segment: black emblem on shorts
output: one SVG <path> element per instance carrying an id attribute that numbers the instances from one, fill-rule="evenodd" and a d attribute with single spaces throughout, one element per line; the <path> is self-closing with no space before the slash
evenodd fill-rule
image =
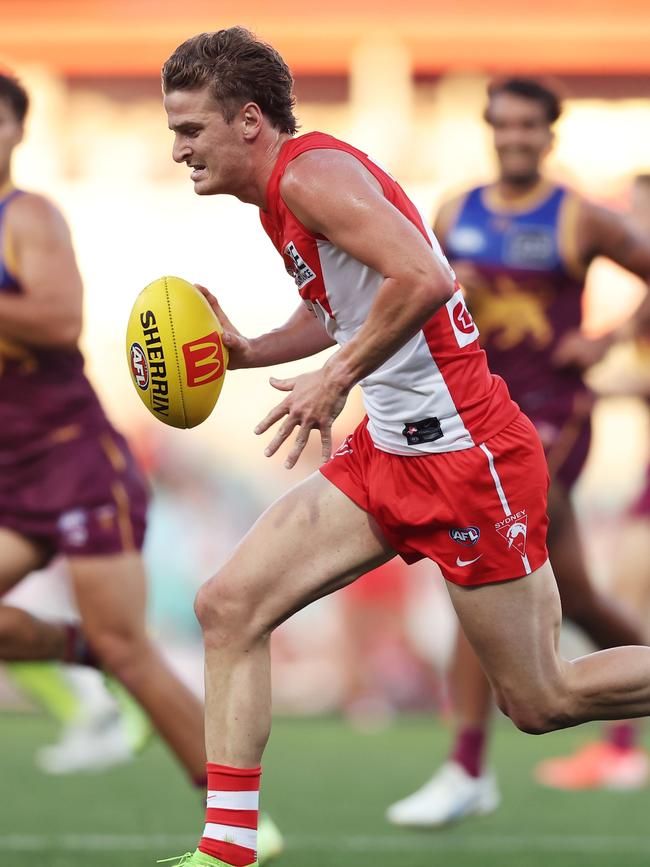
<path id="1" fill-rule="evenodd" d="M 406 438 L 408 445 L 414 445 L 434 441 L 444 437 L 439 420 L 436 417 L 412 422 L 406 422 L 402 433 Z"/>

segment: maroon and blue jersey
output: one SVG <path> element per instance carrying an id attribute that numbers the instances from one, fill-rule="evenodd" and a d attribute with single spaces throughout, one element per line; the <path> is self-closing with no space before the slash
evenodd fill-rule
<path id="1" fill-rule="evenodd" d="M 469 289 L 469 305 L 480 330 L 480 341 L 487 354 L 491 371 L 505 378 L 512 396 L 528 414 L 534 415 L 540 410 L 554 412 L 549 404 L 557 404 L 558 415 L 572 405 L 575 394 L 586 390 L 579 371 L 558 369 L 552 362 L 552 354 L 559 341 L 569 332 L 581 327 L 584 274 L 574 253 L 576 196 L 562 187 L 547 185 L 529 205 L 519 202 L 509 207 L 497 198 L 493 187 L 478 187 L 468 193 L 445 240 L 445 250 L 453 265 L 469 262 L 477 276 Z"/>
<path id="2" fill-rule="evenodd" d="M 148 493 L 124 438 L 112 428 L 84 372 L 84 361 L 80 350 L 38 347 L 0 338 L 0 525 L 37 543 L 46 558 L 58 553 L 70 556 L 109 555 L 142 547 Z M 11 238 L 7 236 L 6 215 L 8 204 L 23 193 L 15 189 L 0 200 L 0 293 L 19 294 L 23 291 L 12 258 Z"/>
<path id="3" fill-rule="evenodd" d="M 78 348 L 65 349 L 28 346 L 0 338 L 0 468 L 8 462 L 14 463 L 19 455 L 41 451 L 58 438 L 70 436 L 73 426 L 78 433 L 104 430 L 108 424 L 100 404 L 84 373 L 84 360 Z M 10 260 L 11 239 L 6 237 L 5 218 L 7 207 L 13 199 L 23 194 L 21 190 L 12 190 L 0 203 L 0 293 L 18 294 L 22 292 L 18 276 L 14 273 Z"/>
<path id="4" fill-rule="evenodd" d="M 574 481 L 587 454 L 590 395 L 580 372 L 574 369 L 560 369 L 552 362 L 554 349 L 566 334 L 580 328 L 585 269 L 579 260 L 576 247 L 576 223 L 579 201 L 575 194 L 563 187 L 544 182 L 528 196 L 512 202 L 501 199 L 493 186 L 477 187 L 466 194 L 448 231 L 443 246 L 461 281 L 466 283 L 468 305 L 480 331 L 480 342 L 487 354 L 490 369 L 506 381 L 512 397 L 535 424 L 545 445 L 551 471 L 553 447 L 557 446 L 563 463 L 568 449 L 577 451 L 567 471 L 567 483 Z"/>

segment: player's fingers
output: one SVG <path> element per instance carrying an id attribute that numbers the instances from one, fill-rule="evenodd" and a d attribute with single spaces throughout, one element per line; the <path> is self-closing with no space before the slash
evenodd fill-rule
<path id="1" fill-rule="evenodd" d="M 320 429 L 322 451 L 323 463 L 330 459 L 332 452 L 332 446 L 331 425 Z"/>
<path id="2" fill-rule="evenodd" d="M 289 469 L 293 468 L 298 460 L 308 441 L 312 428 L 309 426 L 302 426 L 300 429 L 293 446 L 284 464 L 285 468 Z"/>
<path id="3" fill-rule="evenodd" d="M 274 377 L 270 377 L 269 380 L 270 384 L 275 388 L 281 391 L 290 391 L 294 388 L 296 381 L 296 377 L 287 379 L 278 379 Z"/>
<path id="4" fill-rule="evenodd" d="M 222 343 L 229 349 L 242 349 L 245 344 L 245 340 L 241 335 L 228 331 L 224 331 L 221 335 Z"/>
<path id="5" fill-rule="evenodd" d="M 288 414 L 289 410 L 288 406 L 283 402 L 272 409 L 263 420 L 258 423 L 253 432 L 258 435 L 263 433 L 271 426 L 284 416 Z"/>
<path id="6" fill-rule="evenodd" d="M 264 450 L 265 456 L 269 457 L 273 455 L 289 436 L 296 426 L 298 422 L 289 418 L 288 418 L 279 428 L 275 436 Z"/>
<path id="7" fill-rule="evenodd" d="M 196 283 L 194 285 L 207 300 L 222 326 L 224 331 L 237 332 L 237 330 L 230 321 L 229 319 L 222 309 L 216 297 L 205 287 L 200 284 Z"/>

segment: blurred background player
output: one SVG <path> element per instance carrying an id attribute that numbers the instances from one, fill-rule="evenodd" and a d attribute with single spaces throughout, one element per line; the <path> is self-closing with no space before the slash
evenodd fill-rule
<path id="1" fill-rule="evenodd" d="M 84 771 L 97 771 L 132 760 L 148 741 L 151 729 L 145 714 L 118 682 L 89 667 L 42 662 L 17 662 L 5 665 L 4 670 L 13 686 L 60 724 L 59 736 L 56 742 L 39 747 L 36 752 L 36 763 L 41 770 L 53 774 L 69 774 Z M 31 574 L 4 597 L 5 604 L 23 608 L 36 617 L 51 621 L 78 621 L 78 615 L 69 590 L 69 578 L 64 560 L 60 558 L 46 569 Z"/>
<path id="2" fill-rule="evenodd" d="M 545 448 L 550 473 L 548 550 L 562 598 L 563 616 L 580 626 L 599 648 L 644 643 L 647 637 L 632 612 L 593 586 L 587 573 L 570 493 L 585 462 L 590 444 L 590 417 L 593 398 L 583 379 L 584 371 L 603 358 L 612 343 L 632 334 L 635 328 L 631 323 L 598 339 L 589 339 L 580 332 L 585 270 L 596 256 L 605 256 L 647 281 L 650 276 L 650 236 L 637 233 L 621 216 L 590 203 L 541 175 L 541 163 L 553 144 L 552 127 L 562 109 L 556 93 L 534 80 L 514 78 L 491 83 L 485 117 L 492 129 L 499 172 L 497 182 L 471 190 L 442 205 L 434 228 L 464 290 L 492 371 L 505 379 L 513 398 L 533 421 Z M 460 629 L 450 675 L 456 727 L 452 756 L 422 789 L 388 808 L 387 817 L 393 824 L 434 826 L 496 809 L 500 799 L 494 776 L 484 769 L 484 756 L 492 707 L 491 688 L 469 643 Z M 545 783 L 566 788 L 603 787 L 632 788 L 646 784 L 649 771 L 648 756 L 635 745 L 635 727 L 623 721 L 610 727 L 603 742 L 589 745 L 570 758 L 543 764 L 536 774 Z M 472 537 L 458 545 L 459 559 L 472 561 Z"/>
<path id="3" fill-rule="evenodd" d="M 123 438 L 111 427 L 83 371 L 83 358 L 77 346 L 82 316 L 82 287 L 66 223 L 59 212 L 41 196 L 13 188 L 10 171 L 12 152 L 22 139 L 29 97 L 11 75 L 0 75 L 0 594 L 4 594 L 31 572 L 45 566 L 56 554 L 65 555 L 84 630 L 72 624 L 46 622 L 15 606 L 0 605 L 0 658 L 5 661 L 54 660 L 100 666 L 113 674 L 135 696 L 194 781 L 201 783 L 204 776 L 203 722 L 200 701 L 176 679 L 145 632 L 146 581 L 140 554 L 145 529 L 146 489 Z"/>
<path id="4" fill-rule="evenodd" d="M 83 628 L 66 622 L 51 623 L 15 606 L 0 605 L 0 659 L 7 661 L 56 660 L 106 669 L 135 697 L 196 785 L 203 788 L 206 784 L 203 711 L 200 701 L 171 671 L 145 630 L 146 578 L 140 552 L 144 536 L 147 499 L 144 483 L 123 437 L 111 427 L 83 370 L 83 358 L 77 346 L 82 319 L 82 286 L 67 226 L 61 214 L 43 197 L 14 188 L 11 179 L 11 156 L 22 139 L 29 98 L 12 75 L 0 75 L 0 596 L 5 594 L 28 574 L 46 565 L 57 554 L 65 556 Z M 281 837 L 267 816 L 260 826 L 260 861 L 277 853 L 282 847 Z"/>
<path id="5" fill-rule="evenodd" d="M 650 459 L 645 474 L 645 484 L 628 513 L 616 541 L 616 566 L 612 584 L 617 594 L 639 613 L 644 623 L 650 622 L 650 563 L 648 559 L 650 548 Z M 633 369 L 616 377 L 616 382 L 605 385 L 603 391 L 607 394 L 630 395 L 640 397 L 650 412 L 650 339 L 637 341 Z M 633 183 L 630 219 L 636 229 L 650 240 L 650 174 L 637 175 Z"/>

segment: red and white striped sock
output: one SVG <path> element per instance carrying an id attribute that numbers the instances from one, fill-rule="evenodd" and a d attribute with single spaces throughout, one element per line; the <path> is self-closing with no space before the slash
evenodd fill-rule
<path id="1" fill-rule="evenodd" d="M 257 861 L 257 833 L 261 768 L 243 769 L 207 763 L 208 782 L 206 824 L 198 849 L 202 852 L 235 867 L 245 867 Z"/>

